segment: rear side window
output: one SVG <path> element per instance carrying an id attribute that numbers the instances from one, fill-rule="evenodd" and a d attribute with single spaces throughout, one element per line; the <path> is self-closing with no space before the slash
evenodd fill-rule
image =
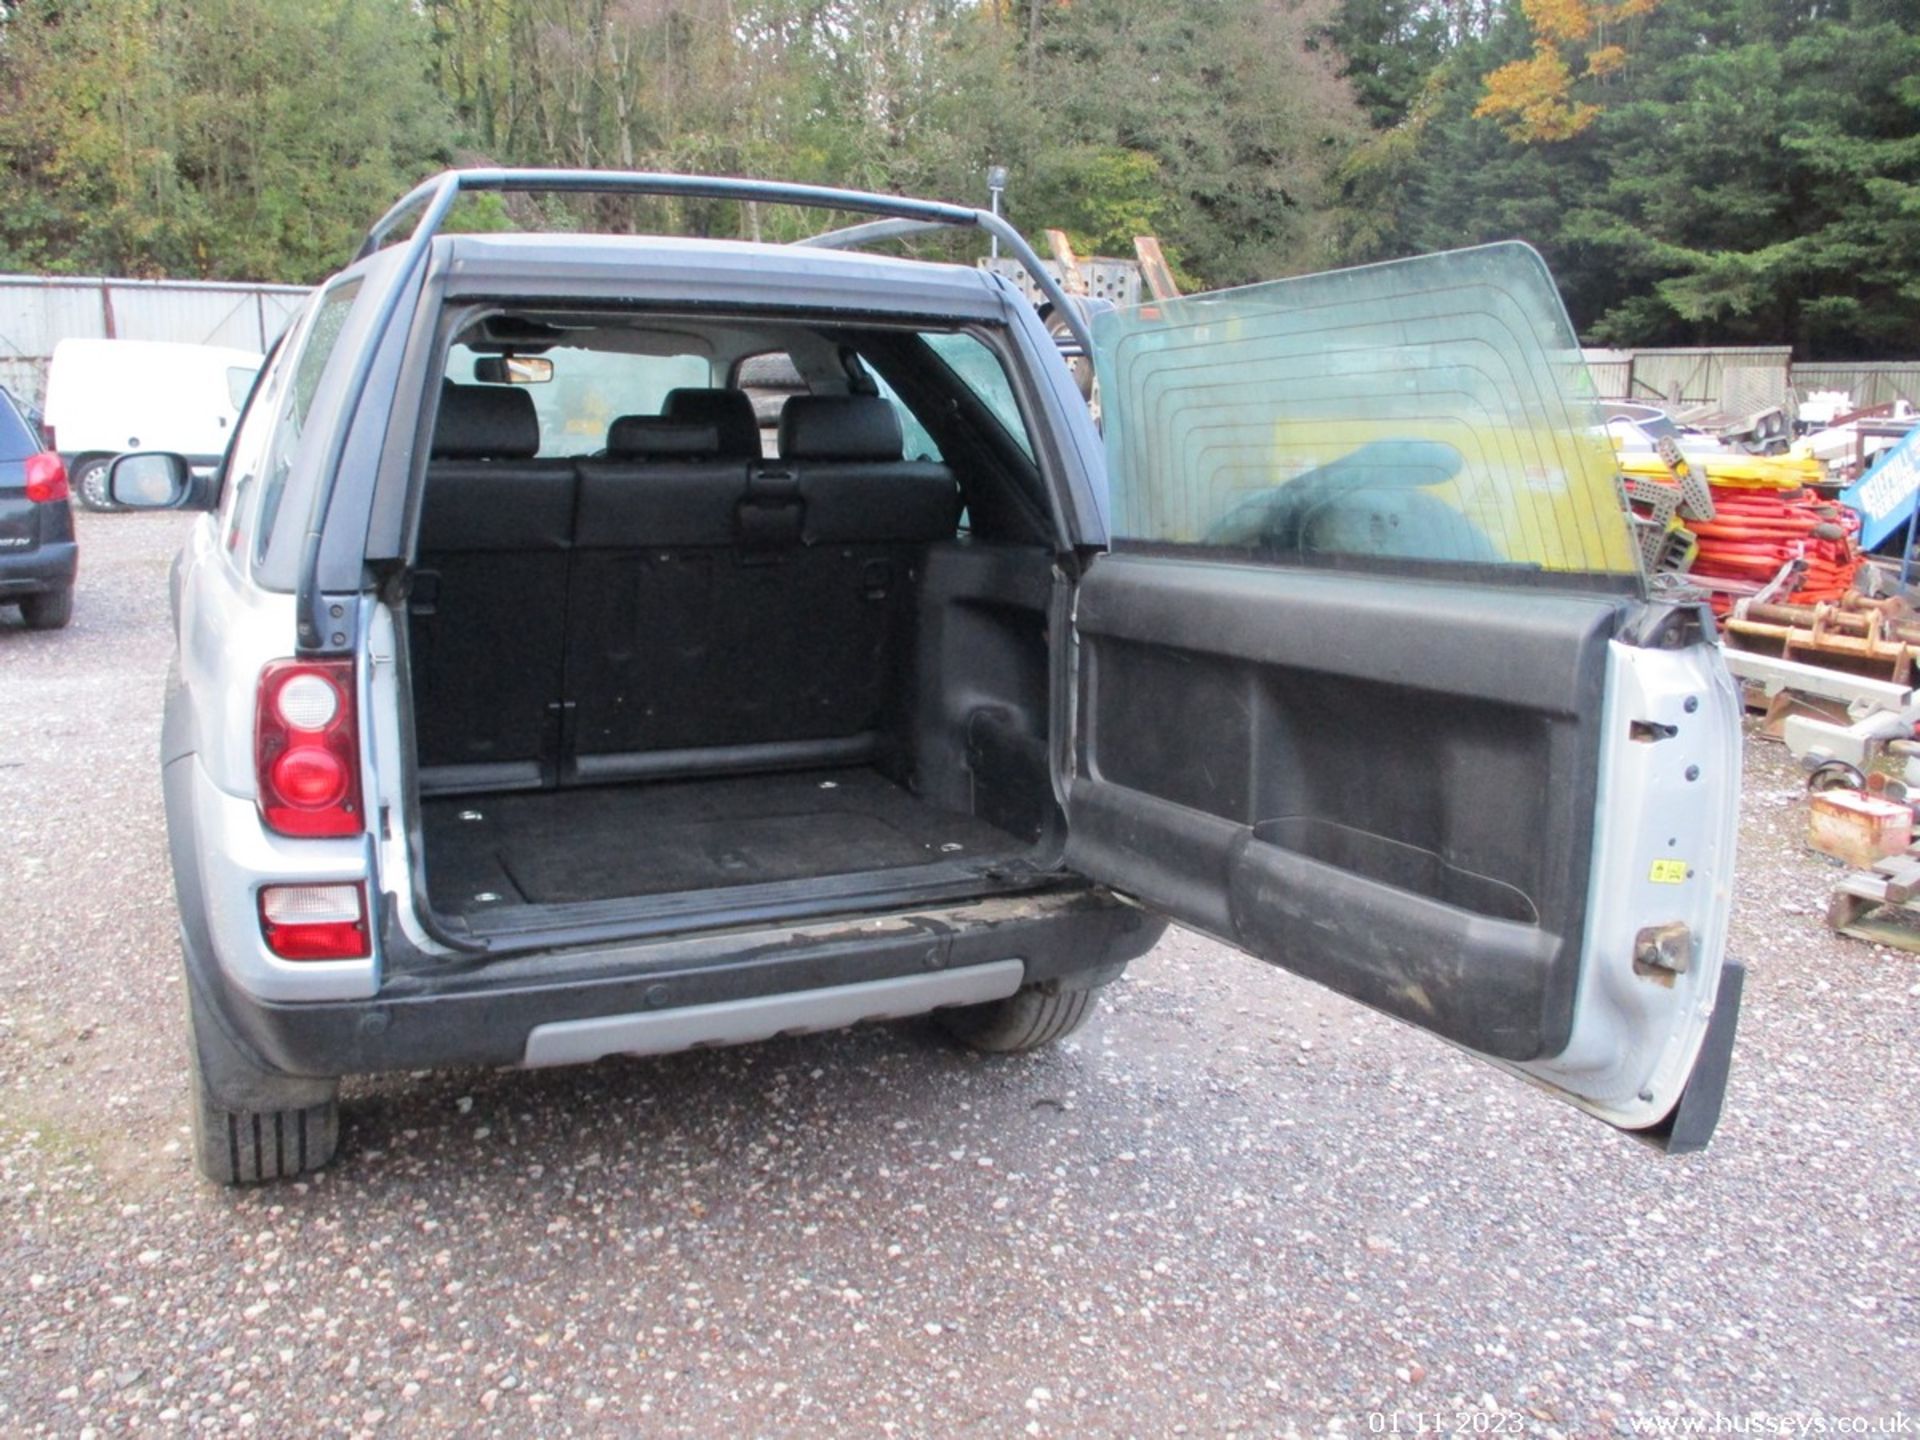
<path id="1" fill-rule="evenodd" d="M 1035 452 L 1010 381 L 1000 359 L 979 339 L 964 333 L 927 332 L 921 337 L 927 345 L 994 416 L 1030 460 Z"/>
<path id="2" fill-rule="evenodd" d="M 255 545 L 256 560 L 264 555 L 270 542 L 294 456 L 327 365 L 336 348 L 362 282 L 356 279 L 335 287 L 322 299 L 294 360 L 291 381 L 278 396 L 271 434 L 259 471 L 260 497 Z"/>
<path id="3" fill-rule="evenodd" d="M 903 442 L 903 455 L 905 459 L 938 462 L 944 458 L 937 444 L 925 427 L 886 381 L 868 367 L 879 394 L 893 406 L 901 426 Z"/>
<path id="4" fill-rule="evenodd" d="M 1231 558 L 1412 574 L 1470 572 L 1475 579 L 1633 589 L 1642 575 L 1613 456 L 1571 324 L 1544 262 L 1526 245 L 1503 244 L 1202 295 L 1098 316 L 1094 328 L 1116 543 L 1207 549 Z"/>
<path id="5" fill-rule="evenodd" d="M 20 416 L 10 397 L 0 392 L 0 461 L 19 461 L 43 449 L 29 424 Z"/>

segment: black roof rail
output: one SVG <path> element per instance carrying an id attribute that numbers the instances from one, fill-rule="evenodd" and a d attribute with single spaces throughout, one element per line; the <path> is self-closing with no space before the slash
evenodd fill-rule
<path id="1" fill-rule="evenodd" d="M 473 192 L 520 192 L 652 195 L 782 204 L 868 213 L 884 220 L 830 232 L 800 243 L 829 249 L 932 228 L 975 228 L 990 234 L 1019 259 L 1088 354 L 1092 347 L 1083 314 L 1048 273 L 1024 237 L 1003 218 L 987 211 L 942 202 L 806 184 L 647 172 L 547 169 L 473 168 L 446 171 L 421 183 L 394 205 L 368 231 L 354 259 L 375 254 L 410 212 L 421 212 L 405 243 L 406 249 L 369 332 L 374 342 L 361 350 L 347 384 L 348 402 L 342 413 L 349 421 L 358 414 L 380 345 L 412 275 L 460 195 Z M 297 645 L 302 654 L 344 648 L 352 628 L 345 615 L 333 621 L 318 583 L 321 535 L 351 423 L 335 426 L 303 545 L 296 594 Z"/>

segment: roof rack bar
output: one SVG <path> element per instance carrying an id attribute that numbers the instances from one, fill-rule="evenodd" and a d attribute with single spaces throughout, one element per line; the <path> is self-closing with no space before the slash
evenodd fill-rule
<path id="1" fill-rule="evenodd" d="M 405 215 L 450 184 L 458 191 L 627 194 L 728 200 L 830 208 L 927 221 L 937 225 L 970 227 L 980 212 L 948 203 L 807 184 L 649 172 L 494 168 L 447 171 L 423 183 L 394 205 L 369 232 L 359 251 L 361 258 L 378 248 Z"/>
<path id="2" fill-rule="evenodd" d="M 423 210 L 409 240 L 416 256 L 435 235 L 457 195 L 468 192 L 523 192 L 651 195 L 796 205 L 873 214 L 884 218 L 816 236 L 799 244 L 836 248 L 940 228 L 981 229 L 998 239 L 1030 273 L 1039 289 L 1088 353 L 1093 349 L 1082 311 L 1071 302 L 1022 235 L 1002 217 L 983 210 L 943 202 L 806 184 L 651 172 L 490 168 L 447 171 L 422 183 L 393 206 L 367 233 L 356 259 L 376 252 L 411 211 Z"/>
<path id="3" fill-rule="evenodd" d="M 882 240 L 938 230 L 951 227 L 942 222 L 896 218 L 869 221 L 825 232 L 791 242 L 795 247 L 833 249 L 849 248 Z"/>
<path id="4" fill-rule="evenodd" d="M 1025 267 L 1054 310 L 1061 314 L 1081 354 L 1091 355 L 1092 345 L 1083 308 L 1069 300 L 1066 292 L 1018 230 L 1002 217 L 988 211 L 970 210 L 965 225 L 986 231 L 995 238 Z M 954 226 L 955 222 L 900 218 L 864 222 L 828 231 L 792 243 L 798 247 L 842 249 Z"/>

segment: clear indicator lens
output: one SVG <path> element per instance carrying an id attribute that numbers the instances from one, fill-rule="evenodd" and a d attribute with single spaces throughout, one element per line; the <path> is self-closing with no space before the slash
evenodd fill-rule
<path id="1" fill-rule="evenodd" d="M 357 922 L 361 917 L 359 887 L 350 885 L 268 886 L 261 893 L 262 913 L 267 921 L 276 925 L 303 925 L 321 923 Z"/>
<path id="2" fill-rule="evenodd" d="M 295 675 L 282 685 L 277 694 L 276 704 L 282 721 L 295 730 L 315 731 L 323 729 L 333 720 L 339 709 L 339 697 L 334 685 L 316 674 Z"/>

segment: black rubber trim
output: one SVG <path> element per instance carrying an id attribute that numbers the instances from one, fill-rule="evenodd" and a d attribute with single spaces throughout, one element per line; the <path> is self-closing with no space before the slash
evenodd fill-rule
<path id="1" fill-rule="evenodd" d="M 1746 972 L 1743 961 L 1727 959 L 1722 966 L 1712 1016 L 1698 1056 L 1679 1101 L 1672 1113 L 1658 1127 L 1634 1133 L 1671 1155 L 1698 1153 L 1707 1147 L 1719 1121 L 1726 1094 Z"/>

